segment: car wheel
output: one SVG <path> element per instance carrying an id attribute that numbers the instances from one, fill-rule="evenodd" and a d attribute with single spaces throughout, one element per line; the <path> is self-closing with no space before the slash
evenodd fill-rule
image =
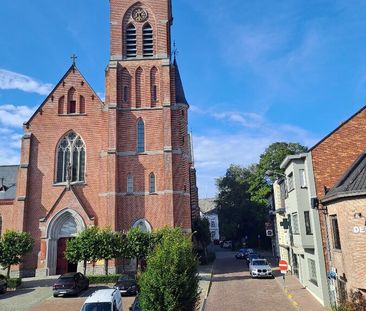
<path id="1" fill-rule="evenodd" d="M 53 297 L 56 298 L 59 296 L 57 294 L 53 294 Z"/>

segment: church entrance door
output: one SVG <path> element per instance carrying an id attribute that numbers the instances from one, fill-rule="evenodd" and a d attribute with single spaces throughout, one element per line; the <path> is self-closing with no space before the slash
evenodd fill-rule
<path id="1" fill-rule="evenodd" d="M 77 270 L 77 264 L 74 264 L 67 261 L 64 254 L 66 247 L 67 241 L 71 238 L 59 238 L 57 244 L 57 259 L 56 274 L 61 274 L 69 272 L 76 272 Z"/>

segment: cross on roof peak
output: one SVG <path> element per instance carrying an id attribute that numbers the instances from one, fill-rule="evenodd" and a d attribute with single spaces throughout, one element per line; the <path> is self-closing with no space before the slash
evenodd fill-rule
<path id="1" fill-rule="evenodd" d="M 76 65 L 76 60 L 78 57 L 74 54 L 70 57 L 72 60 L 72 64 L 75 65 Z"/>

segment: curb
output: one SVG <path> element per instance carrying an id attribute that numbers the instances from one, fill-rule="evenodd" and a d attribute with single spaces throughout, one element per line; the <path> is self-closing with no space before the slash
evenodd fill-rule
<path id="1" fill-rule="evenodd" d="M 204 311 L 206 307 L 207 299 L 209 295 L 212 283 L 213 270 L 214 262 L 213 262 L 210 275 L 210 281 L 208 289 L 203 301 L 203 302 L 199 310 L 202 311 Z"/>

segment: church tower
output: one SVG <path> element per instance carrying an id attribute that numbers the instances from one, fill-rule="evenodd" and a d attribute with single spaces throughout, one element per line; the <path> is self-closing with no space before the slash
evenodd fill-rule
<path id="1" fill-rule="evenodd" d="M 106 106 L 108 110 L 108 126 L 106 192 L 108 208 L 113 209 L 115 214 L 115 229 L 126 230 L 136 225 L 147 231 L 166 226 L 179 226 L 188 231 L 191 230 L 190 187 L 189 173 L 190 165 L 190 149 L 187 128 L 187 112 L 189 107 L 186 100 L 176 61 L 171 55 L 171 27 L 173 22 L 171 0 L 146 0 L 137 2 L 126 0 L 110 0 L 110 27 L 111 31 L 110 60 L 106 72 Z"/>

